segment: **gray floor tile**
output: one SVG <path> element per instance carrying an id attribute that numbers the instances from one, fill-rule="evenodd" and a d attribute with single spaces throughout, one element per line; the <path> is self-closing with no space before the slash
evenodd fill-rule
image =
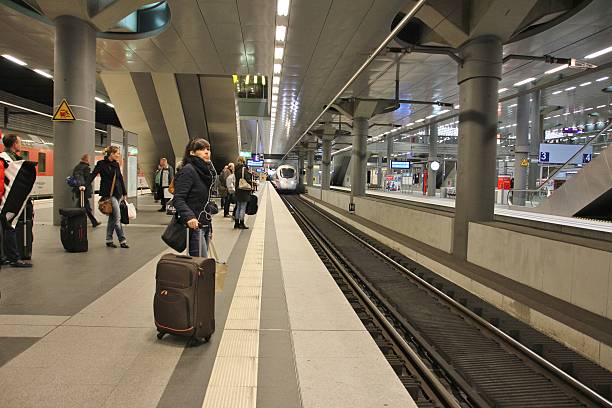
<path id="1" fill-rule="evenodd" d="M 259 337 L 259 357 L 263 358 L 270 357 L 293 358 L 293 349 L 292 345 L 291 334 L 289 331 L 275 330 L 261 330 Z"/>
<path id="2" fill-rule="evenodd" d="M 22 337 L 9 337 L 11 338 L 2 337 L 0 340 L 0 366 L 4 365 L 10 360 L 24 351 L 34 344 L 39 340 L 38 338 Z"/>
<path id="3" fill-rule="evenodd" d="M 257 408 L 301 408 L 301 403 L 299 399 L 299 393 L 297 389 L 284 387 L 285 386 L 260 386 L 257 390 Z"/>

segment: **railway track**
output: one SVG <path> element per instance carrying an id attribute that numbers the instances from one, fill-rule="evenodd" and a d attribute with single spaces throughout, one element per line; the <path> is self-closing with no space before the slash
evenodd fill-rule
<path id="1" fill-rule="evenodd" d="M 296 220 L 359 316 L 416 402 L 421 407 L 612 407 L 609 400 L 612 386 L 612 373 L 602 368 L 448 281 L 326 214 L 297 196 L 282 197 Z"/>

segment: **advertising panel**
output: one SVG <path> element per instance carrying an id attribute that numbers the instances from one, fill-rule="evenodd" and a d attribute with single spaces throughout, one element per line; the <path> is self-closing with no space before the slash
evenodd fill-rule
<path id="1" fill-rule="evenodd" d="M 396 161 L 392 160 L 391 163 L 391 168 L 394 169 L 409 169 L 410 167 L 410 162 L 406 161 Z"/>

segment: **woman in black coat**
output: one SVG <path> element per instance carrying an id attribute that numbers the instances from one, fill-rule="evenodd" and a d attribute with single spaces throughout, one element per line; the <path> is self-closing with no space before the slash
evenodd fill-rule
<path id="1" fill-rule="evenodd" d="M 190 229 L 189 236 L 189 255 L 207 257 L 210 237 L 212 233 L 212 215 L 207 210 L 207 205 L 211 199 L 210 194 L 216 178 L 216 172 L 210 158 L 210 143 L 202 138 L 192 140 L 187 144 L 185 153 L 182 163 L 182 167 L 175 178 L 173 202 L 179 218 Z"/>
<path id="2" fill-rule="evenodd" d="M 95 219 L 90 203 L 93 192 L 91 184 L 86 182 L 90 179 L 91 171 L 89 160 L 89 154 L 84 154 L 79 162 L 73 170 L 73 177 L 76 179 L 78 186 L 73 188 L 75 207 L 84 207 L 87 215 L 91 222 L 94 228 L 101 224 L 99 221 Z M 80 195 L 82 190 L 84 201 L 82 204 Z"/>
<path id="3" fill-rule="evenodd" d="M 111 197 L 112 208 L 113 210 L 109 217 L 106 234 L 106 247 L 117 248 L 113 241 L 113 232 L 116 232 L 121 248 L 129 248 L 121 223 L 120 208 L 120 201 L 127 199 L 127 192 L 119 165 L 119 161 L 121 156 L 118 146 L 110 146 L 105 149 L 105 156 L 103 160 L 98 161 L 89 179 L 87 184 L 91 184 L 96 176 L 100 175 L 101 179 L 99 193 L 102 198 Z M 113 188 L 113 178 L 115 180 Z"/>
<path id="4" fill-rule="evenodd" d="M 244 157 L 238 157 L 236 163 L 235 172 L 234 170 L 235 180 L 236 212 L 234 228 L 244 229 L 248 229 L 244 222 L 246 207 L 252 192 L 252 184 L 253 186 L 252 176 L 245 163 Z M 240 180 L 243 179 L 248 183 L 248 188 L 240 188 Z"/>

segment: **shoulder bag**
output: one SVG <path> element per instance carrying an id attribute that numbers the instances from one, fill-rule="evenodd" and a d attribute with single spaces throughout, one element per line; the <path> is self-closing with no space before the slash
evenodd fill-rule
<path id="1" fill-rule="evenodd" d="M 184 252 L 187 247 L 187 243 L 186 236 L 187 229 L 186 225 L 182 224 L 179 219 L 176 213 L 172 218 L 169 224 L 165 230 L 161 238 L 169 247 L 175 250 L 180 253 Z"/>
<path id="2" fill-rule="evenodd" d="M 98 203 L 98 207 L 100 212 L 106 215 L 108 215 L 112 214 L 113 210 L 112 205 L 112 198 L 114 191 L 116 180 L 116 171 L 113 178 L 111 189 L 110 192 L 110 196 L 101 198 Z"/>
<path id="3" fill-rule="evenodd" d="M 252 190 L 252 186 L 251 185 L 244 177 L 245 168 L 243 166 L 242 171 L 242 173 L 239 183 L 238 189 L 243 190 L 247 190 L 251 191 Z"/>

